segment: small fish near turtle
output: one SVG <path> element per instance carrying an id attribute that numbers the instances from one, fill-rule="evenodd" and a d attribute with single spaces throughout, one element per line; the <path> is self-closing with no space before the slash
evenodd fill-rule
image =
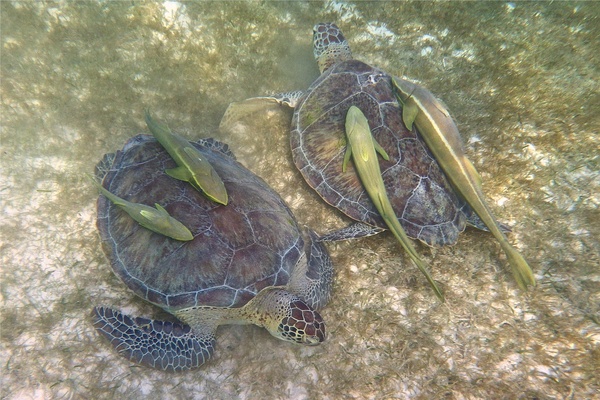
<path id="1" fill-rule="evenodd" d="M 171 216 L 184 223 L 193 235 L 193 239 L 184 243 L 147 229 L 137 223 L 124 211 L 104 196 L 99 196 L 97 204 L 97 224 L 103 248 L 114 272 L 136 295 L 175 316 L 180 322 L 162 321 L 130 316 L 108 307 L 95 307 L 92 313 L 94 326 L 118 352 L 133 362 L 165 371 L 183 371 L 201 366 L 211 358 L 215 348 L 217 327 L 226 324 L 255 324 L 265 328 L 274 336 L 285 341 L 307 345 L 317 345 L 325 340 L 325 323 L 318 311 L 327 303 L 331 293 L 333 267 L 327 251 L 314 232 L 303 235 L 294 216 L 283 200 L 261 179 L 237 162 L 225 144 L 211 139 L 202 139 L 190 145 L 218 172 L 228 193 L 227 207 L 212 201 L 186 182 L 174 179 L 165 172 L 178 166 L 167 152 L 151 135 L 138 135 L 127 142 L 122 150 L 105 156 L 96 168 L 96 177 L 107 191 L 128 201 L 143 204 L 161 203 Z"/>
<path id="2" fill-rule="evenodd" d="M 152 231 L 180 241 L 188 241 L 193 239 L 193 235 L 185 225 L 171 216 L 160 204 L 156 203 L 154 208 L 146 205 L 130 202 L 115 195 L 107 190 L 91 176 L 86 174 L 92 181 L 99 190 L 102 195 L 108 199 L 114 204 L 122 209 L 132 218 L 142 226 Z"/>
<path id="3" fill-rule="evenodd" d="M 425 277 L 440 300 L 445 301 L 442 293 L 428 271 L 426 266 L 419 256 L 416 250 L 400 224 L 387 195 L 385 185 L 382 178 L 377 156 L 377 152 L 386 160 L 390 159 L 385 151 L 373 138 L 368 121 L 360 109 L 355 106 L 351 106 L 346 116 L 346 126 L 347 146 L 342 167 L 344 173 L 351 156 L 356 170 L 371 200 L 393 234 Z"/>
<path id="4" fill-rule="evenodd" d="M 526 289 L 528 285 L 535 286 L 535 279 L 532 271 L 525 259 L 508 241 L 484 199 L 481 186 L 481 179 L 475 168 L 465 155 L 463 142 L 457 127 L 445 106 L 426 89 L 409 81 L 393 78 L 392 83 L 393 89 L 403 108 L 402 113 L 403 122 L 408 129 L 412 130 L 413 124 L 417 128 L 454 188 L 467 202 L 498 241 L 506 254 L 515 279 L 520 288 Z"/>
<path id="5" fill-rule="evenodd" d="M 188 182 L 199 191 L 204 194 L 210 199 L 220 204 L 227 205 L 228 199 L 227 193 L 224 185 L 221 179 L 212 166 L 205 160 L 197 149 L 188 142 L 185 138 L 173 133 L 167 125 L 159 122 L 151 118 L 149 110 L 145 109 L 145 120 L 148 127 L 152 134 L 171 156 L 176 163 L 178 167 L 164 171 L 170 176 L 181 181 Z"/>
<path id="6" fill-rule="evenodd" d="M 349 164 L 349 172 L 343 173 L 342 166 L 346 148 L 345 121 L 350 106 L 358 107 L 367 119 L 374 139 L 389 156 L 388 160 L 380 159 L 379 164 L 387 195 L 402 227 L 408 236 L 433 247 L 455 244 L 467 224 L 485 231 L 489 230 L 481 219 L 457 191 L 424 140 L 417 124 L 416 129 L 408 129 L 402 118 L 402 104 L 397 100 L 391 74 L 353 58 L 349 45 L 339 28 L 334 23 L 319 23 L 313 28 L 314 55 L 322 74 L 304 91 L 289 92 L 271 96 L 253 98 L 230 104 L 219 127 L 227 131 L 238 120 L 272 103 L 293 108 L 290 139 L 293 161 L 305 180 L 325 201 L 357 222 L 347 227 L 321 236 L 326 240 L 343 240 L 376 234 L 388 228 L 386 223 L 369 197 L 353 166 Z M 516 279 L 521 288 L 534 282 L 532 273 L 524 273 L 525 279 Z M 500 230 L 509 231 L 509 227 L 499 224 Z"/>

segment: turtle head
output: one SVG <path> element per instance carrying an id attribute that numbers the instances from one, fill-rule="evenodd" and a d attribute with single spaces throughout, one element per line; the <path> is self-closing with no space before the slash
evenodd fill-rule
<path id="1" fill-rule="evenodd" d="M 322 74 L 334 64 L 352 59 L 351 51 L 347 41 L 339 28 L 334 23 L 319 23 L 313 27 L 313 35 L 314 55 Z"/>
<path id="2" fill-rule="evenodd" d="M 325 325 L 323 320 L 319 313 L 308 306 L 304 301 L 298 299 L 289 303 L 288 315 L 282 318 L 277 328 L 277 334 L 270 332 L 280 339 L 306 345 L 317 345 L 325 340 Z"/>
<path id="3" fill-rule="evenodd" d="M 264 316 L 260 320 L 260 325 L 264 326 L 272 335 L 282 340 L 307 345 L 317 345 L 325 340 L 325 324 L 320 314 L 308 305 L 299 297 L 281 288 L 274 288 L 270 289 L 264 289 L 257 296 L 261 297 L 259 301 L 260 306 L 257 310 L 259 315 Z"/>

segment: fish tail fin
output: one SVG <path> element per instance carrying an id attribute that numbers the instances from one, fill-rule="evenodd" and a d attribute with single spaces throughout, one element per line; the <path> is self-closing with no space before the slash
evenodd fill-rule
<path id="1" fill-rule="evenodd" d="M 382 216 L 388 226 L 396 238 L 409 255 L 418 268 L 426 278 L 438 298 L 443 302 L 445 301 L 444 295 L 431 276 L 427 269 L 426 265 L 419 256 L 415 249 L 412 245 L 410 240 L 399 223 L 398 219 L 392 220 L 387 214 L 383 213 Z"/>
<path id="2" fill-rule="evenodd" d="M 526 290 L 528 286 L 535 286 L 536 284 L 535 278 L 532 271 L 530 267 L 522 255 L 517 251 L 511 247 L 511 251 L 507 251 L 507 257 L 512 270 L 513 275 L 518 285 L 521 289 Z"/>
<path id="3" fill-rule="evenodd" d="M 85 174 L 94 184 L 98 189 L 102 195 L 106 197 L 112 202 L 116 205 L 121 206 L 126 206 L 126 202 L 124 200 L 117 196 L 112 193 L 102 186 L 102 184 L 95 179 L 92 175 L 86 172 L 85 173 Z"/>
<path id="4" fill-rule="evenodd" d="M 422 261 L 419 257 L 417 262 L 417 260 L 413 258 L 413 260 L 419 269 L 426 278 L 431 287 L 438 298 L 443 302 L 445 301 L 445 298 L 442 292 L 428 271 L 423 261 Z"/>

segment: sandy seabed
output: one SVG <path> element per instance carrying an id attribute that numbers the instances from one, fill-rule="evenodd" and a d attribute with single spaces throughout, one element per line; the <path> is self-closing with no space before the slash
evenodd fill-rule
<path id="1" fill-rule="evenodd" d="M 599 72 L 600 2 L 198 2 L 4 2 L 0 3 L 1 31 L 1 275 L 1 399 L 275 398 L 470 399 L 590 399 L 599 397 L 600 355 L 600 161 Z M 482 175 L 484 192 L 496 215 L 514 227 L 510 239 L 532 265 L 539 285 L 525 294 L 517 289 L 500 248 L 490 235 L 468 230 L 455 246 L 435 250 L 417 245 L 446 294 L 446 304 L 441 304 L 390 234 L 328 245 L 336 267 L 333 299 L 323 311 L 330 337 L 323 345 L 309 349 L 274 340 L 265 330 L 250 326 L 221 327 L 215 359 L 200 369 L 182 374 L 168 374 L 137 366 L 118 355 L 92 328 L 89 314 L 93 305 L 110 305 L 135 315 L 165 318 L 165 313 L 133 296 L 112 273 L 102 252 L 94 221 L 96 192 L 85 176 L 105 153 L 120 149 L 129 137 L 145 131 L 142 110 L 147 106 L 177 132 L 191 139 L 212 136 L 228 143 L 241 162 L 271 184 L 292 207 L 300 223 L 323 233 L 348 223 L 307 186 L 291 162 L 288 140 L 290 112 L 274 109 L 252 116 L 227 133 L 216 129 L 229 102 L 263 94 L 305 88 L 319 75 L 312 55 L 311 30 L 315 22 L 334 21 L 343 29 L 358 59 L 421 83 L 447 103 L 464 137 L 468 155 Z"/>

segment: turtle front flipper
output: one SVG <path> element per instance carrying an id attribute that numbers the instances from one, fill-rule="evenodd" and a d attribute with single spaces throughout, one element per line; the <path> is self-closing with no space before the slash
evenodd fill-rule
<path id="1" fill-rule="evenodd" d="M 255 97 L 236 102 L 232 102 L 228 107 L 220 123 L 219 128 L 220 131 L 225 132 L 231 130 L 235 124 L 235 123 L 252 114 L 259 111 L 263 111 L 274 106 L 285 106 L 293 109 L 303 95 L 303 91 L 293 91 L 291 92 L 280 93 L 272 96 L 267 96 Z"/>
<path id="2" fill-rule="evenodd" d="M 292 293 L 302 298 L 308 305 L 318 311 L 325 306 L 331 297 L 331 289 L 333 281 L 334 269 L 328 252 L 316 233 L 309 230 L 310 242 L 306 244 L 306 254 L 301 257 L 294 269 L 293 274 L 288 285 L 288 290 Z"/>
<path id="3" fill-rule="evenodd" d="M 214 334 L 206 339 L 197 337 L 188 325 L 163 321 L 152 320 L 144 318 L 132 318 L 117 311 L 104 307 L 95 307 L 92 313 L 94 327 L 107 338 L 118 352 L 130 360 L 146 366 L 170 372 L 174 372 L 192 369 L 200 366 L 209 360 L 213 354 L 215 343 L 215 338 Z"/>

